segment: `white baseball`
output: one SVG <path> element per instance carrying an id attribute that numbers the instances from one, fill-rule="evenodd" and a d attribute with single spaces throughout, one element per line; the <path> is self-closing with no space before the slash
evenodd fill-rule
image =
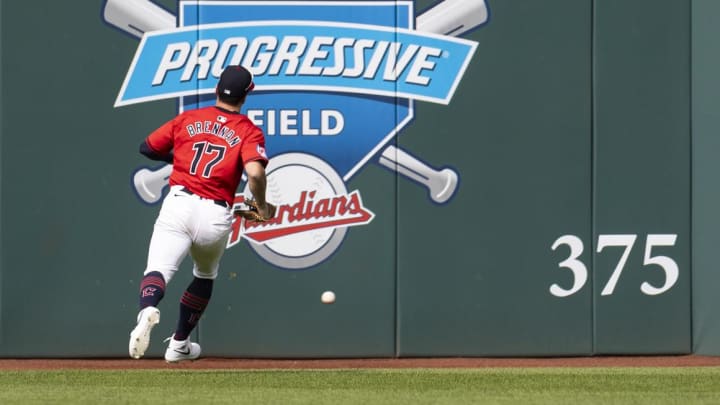
<path id="1" fill-rule="evenodd" d="M 321 302 L 325 304 L 331 304 L 335 302 L 336 297 L 334 292 L 332 291 L 326 291 L 322 293 L 321 298 Z"/>

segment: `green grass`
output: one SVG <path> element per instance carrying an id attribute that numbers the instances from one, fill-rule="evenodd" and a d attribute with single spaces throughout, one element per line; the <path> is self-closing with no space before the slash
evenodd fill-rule
<path id="1" fill-rule="evenodd" d="M 219 371 L 167 370 L 100 371 L 96 370 L 14 371 L 0 372 L 0 404 L 102 404 L 115 403 L 150 404 L 217 403 L 240 404 L 414 404 L 660 404 L 720 404 L 720 368 L 581 368 L 431 369 L 373 370 L 226 370 Z"/>

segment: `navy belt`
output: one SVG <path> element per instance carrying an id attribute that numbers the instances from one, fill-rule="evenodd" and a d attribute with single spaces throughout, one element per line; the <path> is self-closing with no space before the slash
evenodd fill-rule
<path id="1" fill-rule="evenodd" d="M 215 204 L 221 206 L 225 208 L 229 208 L 229 204 L 224 200 L 213 200 L 207 199 L 213 202 Z M 183 186 L 180 191 L 192 195 L 197 195 L 185 187 Z M 205 197 L 202 197 L 198 196 L 198 197 L 203 198 Z"/>

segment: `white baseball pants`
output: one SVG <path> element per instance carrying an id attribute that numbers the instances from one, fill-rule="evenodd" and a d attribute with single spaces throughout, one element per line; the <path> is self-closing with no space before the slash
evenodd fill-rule
<path id="1" fill-rule="evenodd" d="M 213 279 L 217 277 L 220 260 L 225 250 L 233 219 L 230 209 L 221 206 L 212 201 L 182 191 L 183 186 L 173 186 L 164 200 L 154 228 L 149 247 L 147 266 L 144 274 L 154 271 L 162 272 L 166 283 L 170 281 L 189 251 L 194 263 L 193 273 L 196 278 Z"/>

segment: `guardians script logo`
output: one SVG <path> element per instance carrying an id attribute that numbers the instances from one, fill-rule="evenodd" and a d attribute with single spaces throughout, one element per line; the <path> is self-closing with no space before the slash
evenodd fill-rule
<path id="1" fill-rule="evenodd" d="M 179 1 L 177 16 L 148 0 L 107 0 L 102 11 L 106 22 L 141 40 L 115 103 L 116 107 L 169 98 L 178 98 L 179 112 L 215 104 L 214 90 L 220 73 L 228 64 L 242 64 L 254 74 L 256 86 L 243 111 L 265 133 L 270 162 L 268 166 L 268 200 L 278 205 L 277 219 L 261 224 L 236 220 L 228 242 L 229 248 L 244 238 L 259 255 L 272 264 L 287 269 L 305 269 L 323 261 L 339 248 L 349 227 L 369 224 L 375 216 L 363 203 L 360 190 L 347 190 L 346 183 L 371 160 L 427 188 L 431 201 L 440 204 L 448 203 L 458 184 L 458 174 L 450 168 L 437 169 L 392 144 L 395 136 L 413 119 L 415 100 L 448 105 L 475 51 L 477 43 L 458 37 L 486 23 L 489 13 L 484 0 L 445 0 L 415 17 L 412 1 Z M 172 166 L 138 169 L 133 176 L 133 186 L 139 198 L 150 205 L 161 200 Z M 236 196 L 236 203 L 242 202 L 248 186 Z"/>

